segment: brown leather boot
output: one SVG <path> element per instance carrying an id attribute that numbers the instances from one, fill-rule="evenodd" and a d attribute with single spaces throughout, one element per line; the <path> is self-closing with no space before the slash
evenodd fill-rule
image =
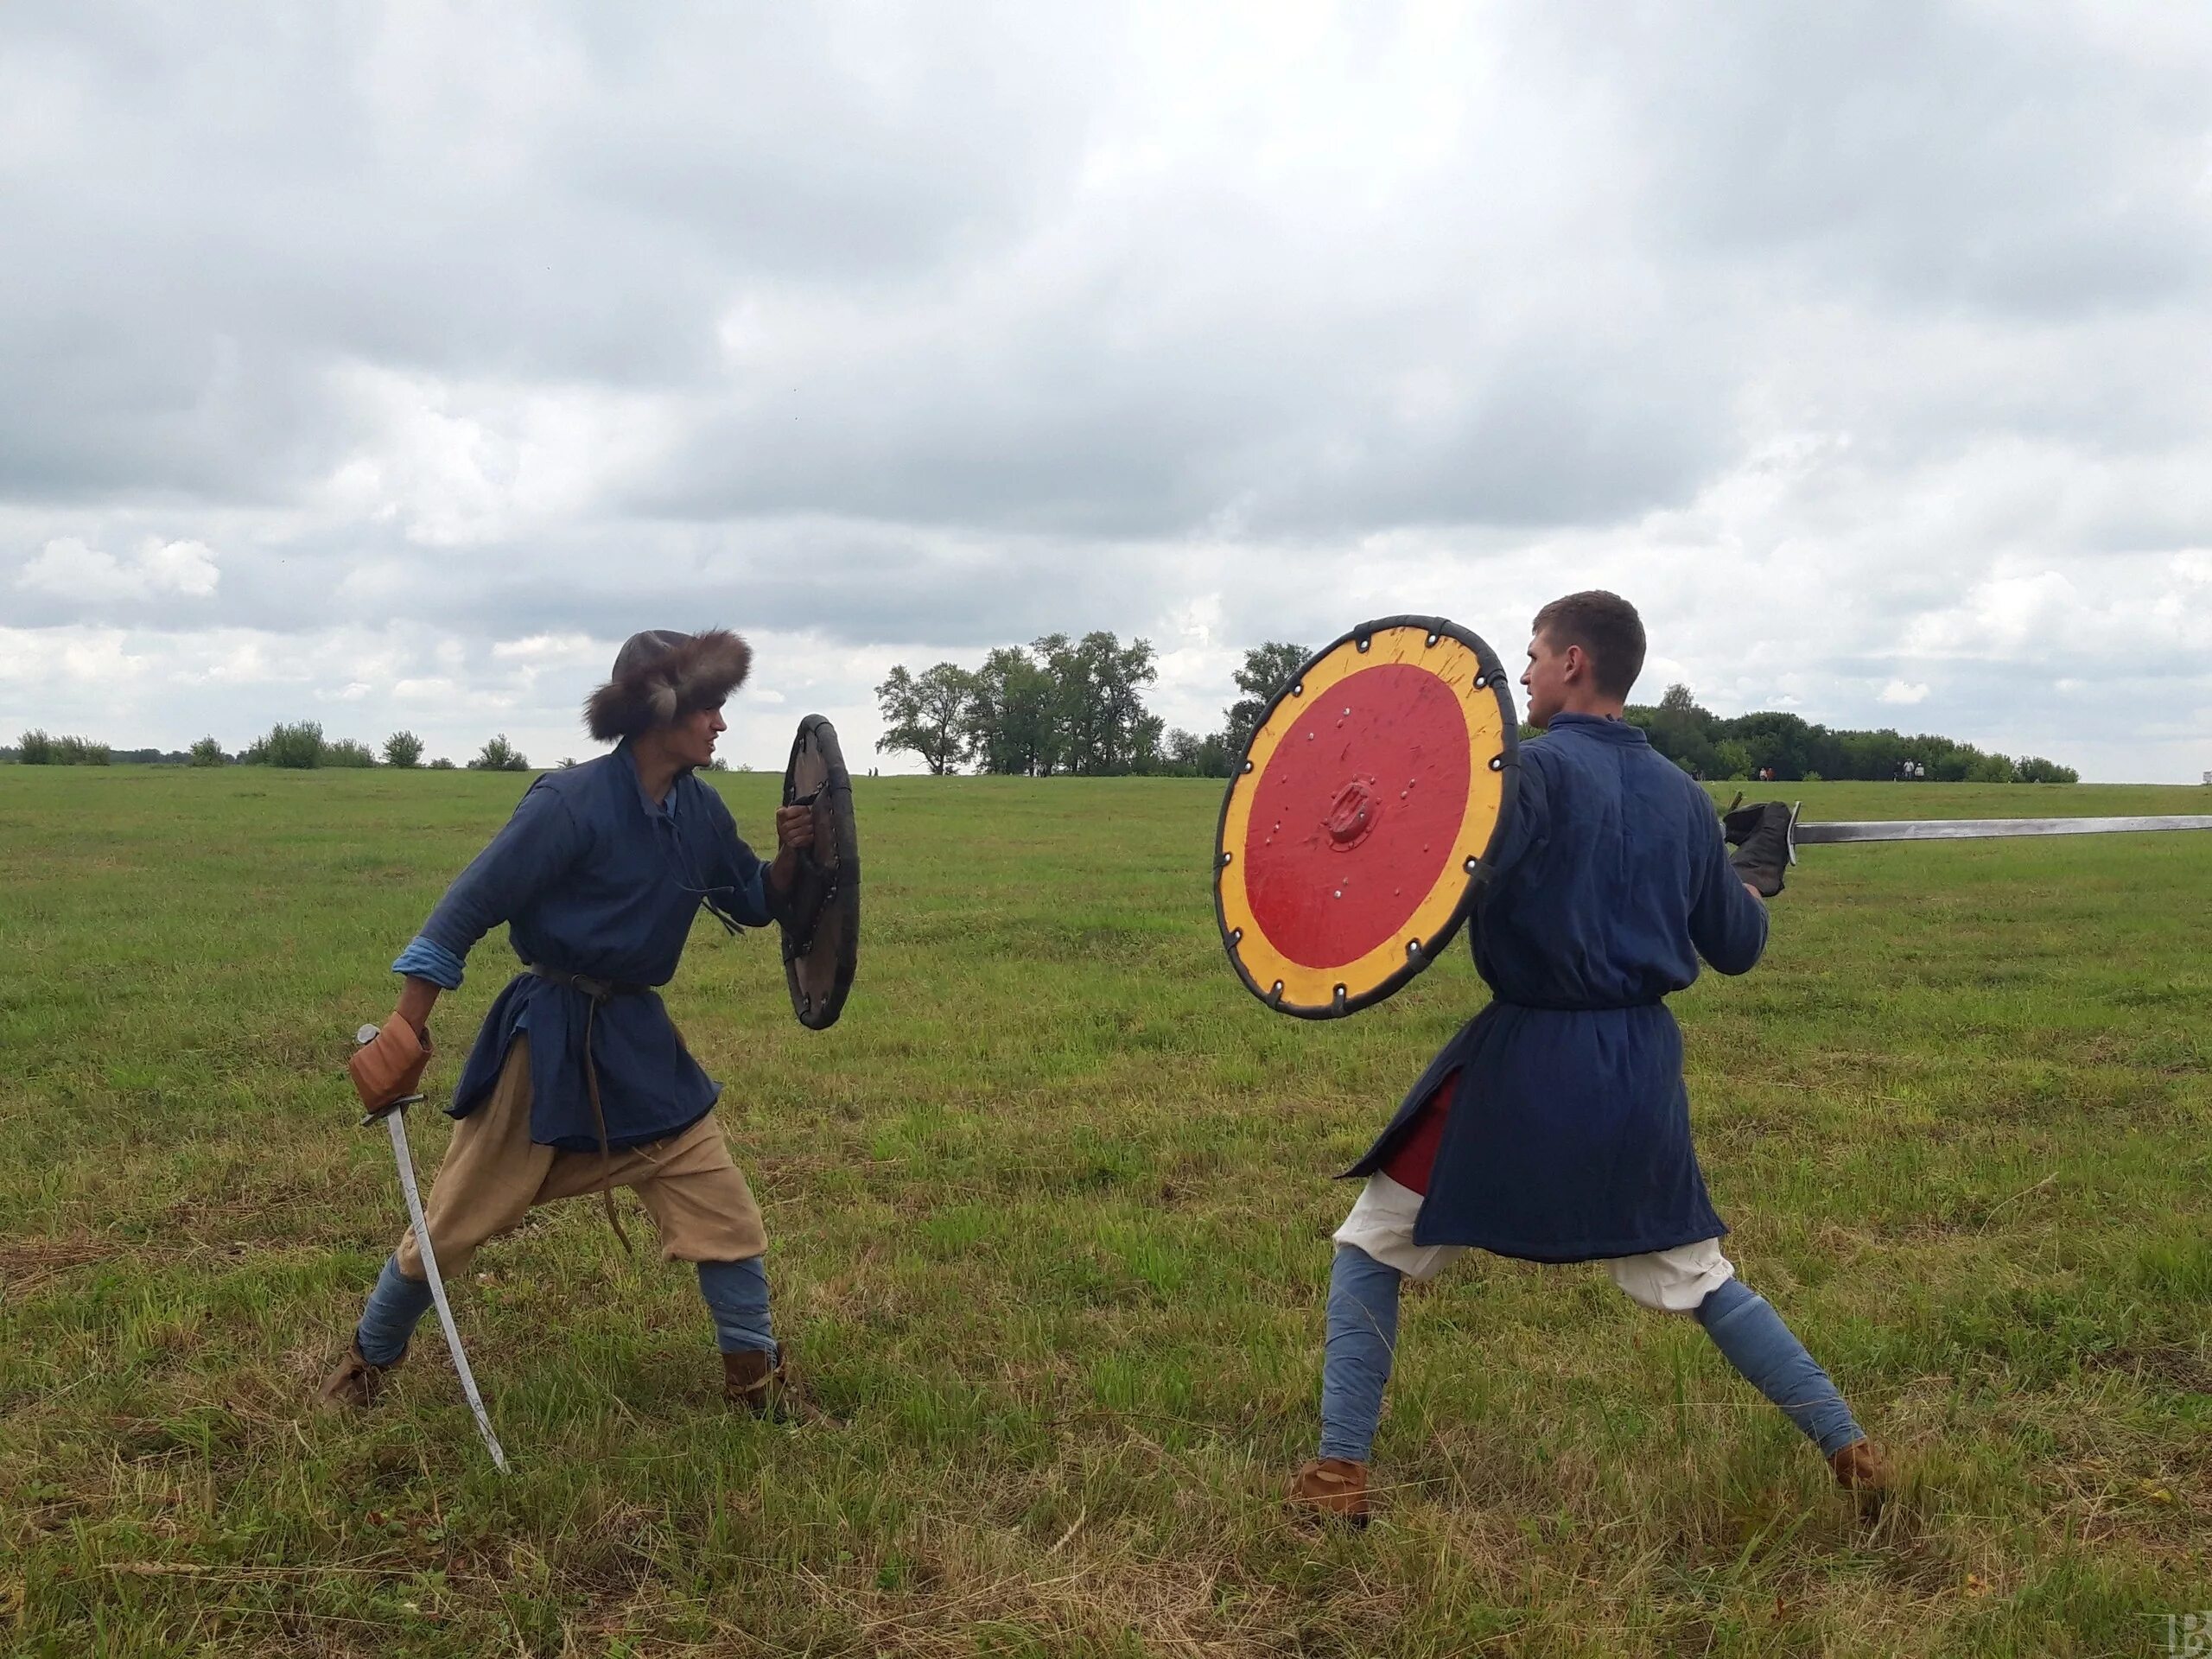
<path id="1" fill-rule="evenodd" d="M 722 1353 L 726 1400 L 764 1418 L 784 1420 L 794 1402 L 784 1350 L 779 1343 L 773 1354 L 750 1349 Z"/>
<path id="2" fill-rule="evenodd" d="M 1367 1466 L 1363 1463 L 1332 1458 L 1310 1459 L 1295 1473 L 1286 1501 L 1294 1511 L 1304 1516 L 1358 1529 L 1366 1527 L 1370 1515 Z"/>
<path id="3" fill-rule="evenodd" d="M 1878 1507 L 1891 1488 L 1891 1474 L 1885 1459 L 1872 1440 L 1863 1439 L 1841 1448 L 1829 1457 L 1828 1463 L 1839 1485 L 1856 1494 L 1863 1507 Z"/>
<path id="4" fill-rule="evenodd" d="M 350 1344 L 346 1354 L 318 1389 L 315 1404 L 321 1412 L 337 1413 L 364 1408 L 373 1403 L 383 1385 L 385 1376 L 404 1363 L 404 1354 L 387 1365 L 372 1364 L 363 1357 L 356 1341 Z"/>

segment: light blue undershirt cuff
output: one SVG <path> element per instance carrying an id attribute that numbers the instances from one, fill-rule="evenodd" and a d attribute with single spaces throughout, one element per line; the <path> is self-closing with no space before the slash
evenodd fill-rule
<path id="1" fill-rule="evenodd" d="M 392 972 L 425 979 L 448 991 L 458 988 L 463 981 L 463 960 L 425 936 L 417 936 L 391 964 Z"/>

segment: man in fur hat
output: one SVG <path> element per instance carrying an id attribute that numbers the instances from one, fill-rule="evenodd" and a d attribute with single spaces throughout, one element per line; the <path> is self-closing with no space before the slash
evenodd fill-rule
<path id="1" fill-rule="evenodd" d="M 774 1409 L 783 1392 L 783 1354 L 770 1329 L 763 1218 L 711 1110 L 720 1090 L 694 1061 L 656 991 L 673 977 L 696 912 L 702 904 L 729 926 L 768 925 L 812 839 L 812 813 L 800 806 L 778 811 L 776 860 L 764 865 L 741 838 L 721 797 L 695 776 L 712 759 L 725 700 L 746 678 L 750 649 L 730 632 L 633 634 L 585 710 L 592 736 L 618 745 L 610 755 L 537 779 L 503 830 L 456 880 L 392 969 L 405 977 L 397 1011 L 350 1066 L 360 1097 L 372 1111 L 413 1091 L 431 1052 L 428 1021 L 440 993 L 459 986 L 469 950 L 502 922 L 524 966 L 491 1007 L 448 1108 L 458 1122 L 424 1215 L 438 1262 L 449 1284 L 461 1280 L 479 1245 L 515 1227 L 537 1204 L 598 1192 L 613 1222 L 613 1188 L 632 1187 L 653 1217 L 666 1258 L 694 1262 L 722 1353 L 727 1397 L 759 1413 Z M 432 1300 L 411 1226 L 384 1267 L 346 1356 L 319 1391 L 327 1408 L 367 1406 Z"/>

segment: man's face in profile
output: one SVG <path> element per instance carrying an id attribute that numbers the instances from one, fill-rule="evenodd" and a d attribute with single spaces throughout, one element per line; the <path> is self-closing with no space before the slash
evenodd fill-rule
<path id="1" fill-rule="evenodd" d="M 1524 718 L 1537 727 L 1548 727 L 1563 707 L 1567 693 L 1567 675 L 1573 648 L 1556 650 L 1547 634 L 1540 632 L 1533 636 L 1527 648 L 1528 663 L 1520 682 L 1528 693 Z"/>

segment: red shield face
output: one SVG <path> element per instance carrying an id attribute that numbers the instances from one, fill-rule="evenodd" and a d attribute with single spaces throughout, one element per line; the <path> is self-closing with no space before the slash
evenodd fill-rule
<path id="1" fill-rule="evenodd" d="M 1273 1007 L 1309 1019 L 1348 1014 L 1389 995 L 1432 960 L 1465 918 L 1510 804 L 1511 763 L 1518 733 L 1506 677 L 1494 652 L 1477 637 L 1439 619 L 1395 618 L 1357 628 L 1313 660 L 1273 703 L 1255 730 L 1225 801 L 1216 853 L 1216 906 L 1225 944 L 1243 982 Z"/>

